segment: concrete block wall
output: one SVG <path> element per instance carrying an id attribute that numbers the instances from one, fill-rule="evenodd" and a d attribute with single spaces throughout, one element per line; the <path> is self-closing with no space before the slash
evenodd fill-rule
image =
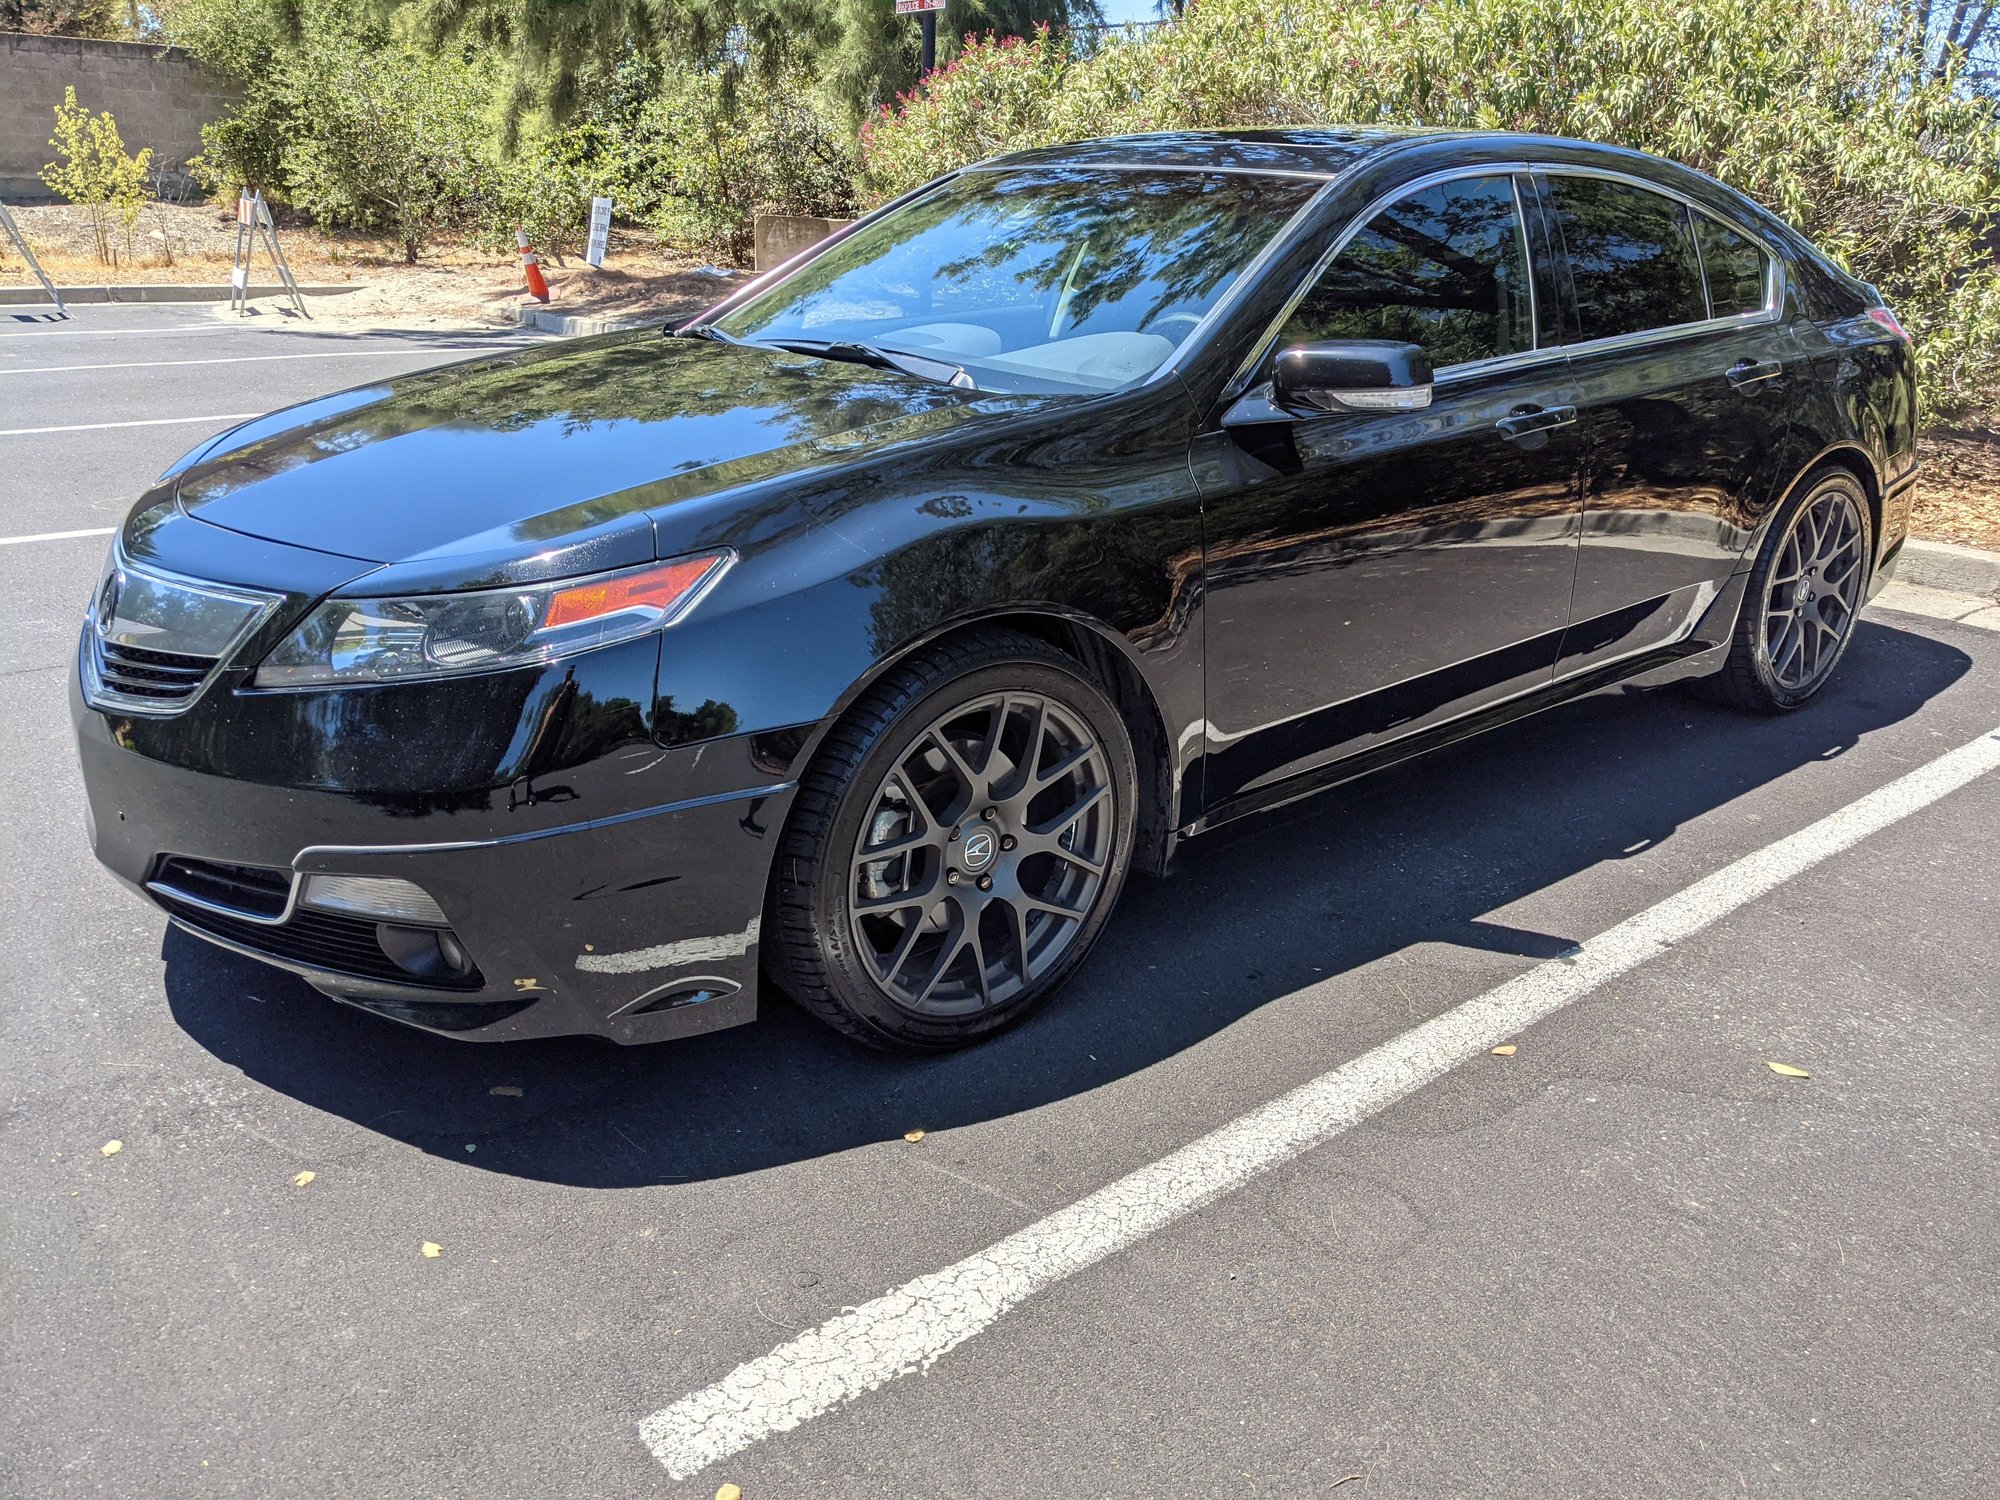
<path id="1" fill-rule="evenodd" d="M 97 113 L 108 109 L 114 116 L 128 153 L 152 146 L 155 167 L 177 168 L 201 151 L 200 126 L 217 118 L 235 99 L 230 88 L 180 49 L 156 45 L 0 33 L 0 201 L 46 200 L 51 196 L 39 178 L 40 169 L 56 157 L 48 143 L 54 124 L 54 107 L 62 101 L 66 85 L 75 87 L 79 103 Z"/>

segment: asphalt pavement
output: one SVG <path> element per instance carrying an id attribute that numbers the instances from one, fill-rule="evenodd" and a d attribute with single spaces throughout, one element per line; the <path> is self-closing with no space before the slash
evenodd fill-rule
<path id="1" fill-rule="evenodd" d="M 63 696 L 75 632 L 117 517 L 173 456 L 243 414 L 517 340 L 234 327 L 206 308 L 97 306 L 60 325 L 0 318 L 0 574 L 14 627 L 0 636 L 0 763 L 12 792 L 0 829 L 0 1078 L 7 1205 L 0 1492 L 24 1496 L 708 1496 L 730 1481 L 750 1500 L 787 1496 L 1987 1496 L 2000 1469 L 2000 771 L 1926 793 L 1813 862 L 1717 901 L 1703 881 L 1825 834 L 2000 727 L 2000 630 L 1874 607 L 1831 689 L 1799 715 L 1750 719 L 1668 690 L 1611 690 L 1190 846 L 1173 879 L 1139 883 L 1066 996 L 1023 1028 L 967 1055 L 917 1061 L 864 1054 L 777 1000 L 754 1027 L 644 1050 L 582 1041 L 485 1046 L 440 1040 L 322 999 L 291 978 L 177 934 L 89 858 Z M 751 1367 L 796 1396 L 826 1379 L 814 1330 L 981 1254 L 1305 1086 L 1363 1074 L 1416 1033 L 1553 975 L 1568 998 L 1509 1039 L 1383 1093 L 1374 1109 L 964 1324 L 964 1338 L 815 1408 L 758 1397 L 739 1444 L 681 1476 L 641 1427 Z M 1696 888 L 1705 925 L 1572 983 L 1562 973 Z"/>

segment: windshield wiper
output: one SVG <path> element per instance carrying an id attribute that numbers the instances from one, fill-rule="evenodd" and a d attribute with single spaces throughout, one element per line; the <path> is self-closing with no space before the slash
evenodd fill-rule
<path id="1" fill-rule="evenodd" d="M 763 341 L 767 346 L 812 356 L 862 364 L 878 368 L 901 368 L 887 352 L 868 344 L 854 341 L 833 341 L 804 338 L 776 338 Z"/>
<path id="2" fill-rule="evenodd" d="M 894 369 L 961 389 L 978 389 L 964 367 L 951 360 L 882 347 L 857 341 L 819 340 L 800 338 L 775 338 L 761 341 L 768 346 L 811 356 L 862 364 L 875 368 Z"/>
<path id="3" fill-rule="evenodd" d="M 713 324 L 699 324 L 668 330 L 671 336 L 686 338 L 696 338 L 738 346 L 742 346 L 746 342 L 731 335 L 725 333 Z"/>

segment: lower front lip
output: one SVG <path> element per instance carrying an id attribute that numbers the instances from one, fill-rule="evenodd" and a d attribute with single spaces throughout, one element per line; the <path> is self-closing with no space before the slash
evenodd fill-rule
<path id="1" fill-rule="evenodd" d="M 372 923 L 354 918 L 328 932 L 318 917 L 272 927 L 148 892 L 180 928 L 219 946 L 286 968 L 328 995 L 429 1030 L 471 1039 L 494 1040 L 583 1033 L 635 1044 L 713 1030 L 753 1018 L 755 1012 L 758 925 L 773 830 L 782 826 L 793 784 L 760 785 L 599 818 L 522 830 L 502 806 L 491 812 L 465 807 L 419 815 L 346 793 L 267 786 L 210 774 L 139 755 L 120 744 L 118 723 L 84 705 L 74 686 L 72 704 L 96 856 L 127 884 L 143 891 L 168 855 L 290 872 L 394 877 L 412 882 L 435 898 L 477 969 L 476 985 L 398 980 L 388 961 L 353 962 L 375 935 Z"/>

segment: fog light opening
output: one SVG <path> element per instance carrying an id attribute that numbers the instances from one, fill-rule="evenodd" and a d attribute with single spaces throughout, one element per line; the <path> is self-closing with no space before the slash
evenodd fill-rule
<path id="1" fill-rule="evenodd" d="M 473 973 L 473 962 L 456 935 L 448 928 L 420 927 L 380 922 L 376 928 L 377 941 L 384 954 L 400 968 L 414 977 L 427 980 L 464 979 Z"/>

